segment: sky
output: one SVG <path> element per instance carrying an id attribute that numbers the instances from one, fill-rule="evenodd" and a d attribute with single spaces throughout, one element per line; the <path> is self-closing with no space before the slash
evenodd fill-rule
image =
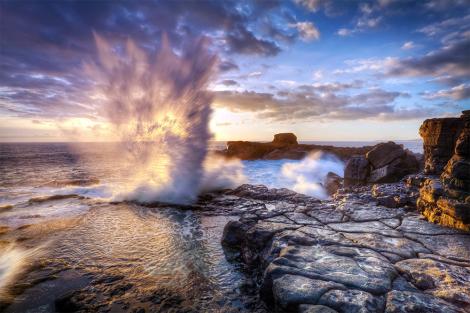
<path id="1" fill-rule="evenodd" d="M 206 38 L 211 52 L 218 56 L 218 70 L 208 87 L 213 94 L 213 110 L 210 125 L 215 140 L 269 140 L 277 132 L 294 132 L 300 140 L 336 141 L 402 140 L 419 138 L 418 129 L 424 119 L 434 117 L 459 116 L 461 111 L 470 108 L 470 0 L 437 0 L 419 1 L 397 0 L 358 1 L 308 0 L 274 1 L 10 1 L 0 0 L 0 141 L 107 141 L 112 130 L 96 105 L 91 89 L 93 83 L 86 74 L 86 64 L 98 58 L 96 43 L 97 34 L 119 50 L 129 39 L 150 55 L 157 53 L 165 35 L 176 54 L 196 38 Z"/>

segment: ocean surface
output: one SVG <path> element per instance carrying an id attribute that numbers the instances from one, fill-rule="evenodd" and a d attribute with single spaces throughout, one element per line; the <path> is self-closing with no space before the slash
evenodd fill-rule
<path id="1" fill-rule="evenodd" d="M 54 312 L 58 297 L 78 291 L 92 311 L 137 311 L 141 302 L 152 302 L 155 312 L 178 312 L 264 312 L 263 306 L 253 291 L 252 284 L 241 265 L 228 261 L 220 243 L 223 227 L 233 216 L 207 216 L 191 211 L 168 207 L 151 208 L 130 202 L 116 202 L 109 200 L 108 186 L 125 184 L 126 171 L 119 166 L 123 158 L 112 145 L 98 143 L 73 145 L 62 143 L 1 143 L 0 148 L 0 310 L 7 312 Z M 245 161 L 240 163 L 246 183 L 263 184 L 273 187 L 285 187 L 315 195 L 321 195 L 321 180 L 329 170 L 341 174 L 344 164 L 332 157 L 318 155 L 307 160 Z M 359 146 L 371 144 L 370 142 L 309 142 L 347 146 Z M 415 153 L 422 149 L 419 141 L 399 142 Z M 225 142 L 211 142 L 211 150 L 224 148 Z"/>

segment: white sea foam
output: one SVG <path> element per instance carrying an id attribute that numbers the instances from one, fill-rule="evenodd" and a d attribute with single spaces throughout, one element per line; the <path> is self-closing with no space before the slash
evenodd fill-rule
<path id="1" fill-rule="evenodd" d="M 282 175 L 290 181 L 290 188 L 297 192 L 323 199 L 327 198 L 328 196 L 322 184 L 330 171 L 342 177 L 344 169 L 344 164 L 339 159 L 332 155 L 326 154 L 322 152 L 315 152 L 310 154 L 300 162 L 291 162 L 287 163 L 282 166 Z"/>
<path id="2" fill-rule="evenodd" d="M 16 277 L 25 269 L 32 258 L 38 256 L 41 252 L 42 247 L 30 249 L 21 248 L 14 244 L 10 244 L 7 246 L 2 248 L 0 252 L 0 300 L 6 300 L 9 298 L 8 289 L 15 280 Z"/>

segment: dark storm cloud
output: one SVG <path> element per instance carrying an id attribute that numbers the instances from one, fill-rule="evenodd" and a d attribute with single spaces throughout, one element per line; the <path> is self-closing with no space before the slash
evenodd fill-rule
<path id="1" fill-rule="evenodd" d="M 407 119 L 428 116 L 432 110 L 419 108 L 408 109 L 398 108 L 393 104 L 398 97 L 409 97 L 408 93 L 391 92 L 380 89 L 374 89 L 352 96 L 343 95 L 330 92 L 323 94 L 317 94 L 315 87 L 309 88 L 301 86 L 293 91 L 280 91 L 275 94 L 250 91 L 239 92 L 235 91 L 221 91 L 216 93 L 215 105 L 237 112 L 254 112 L 258 117 L 275 121 L 309 120 L 314 119 L 349 120 L 370 118 L 389 119 Z"/>
<path id="2" fill-rule="evenodd" d="M 84 63 L 96 61 L 96 49 L 93 37 L 93 32 L 100 34 L 119 49 L 126 40 L 130 38 L 152 55 L 157 51 L 163 34 L 167 34 L 173 46 L 178 50 L 189 40 L 202 35 L 209 37 L 217 48 L 226 56 L 231 53 L 267 56 L 273 56 L 280 52 L 281 48 L 277 41 L 289 42 L 282 38 L 282 31 L 273 25 L 258 29 L 256 26 L 261 16 L 276 15 L 282 20 L 288 18 L 284 10 L 280 10 L 278 1 L 243 2 L 233 1 L 153 1 L 0 1 L 0 31 L 1 35 L 0 64 L 1 110 L 10 112 L 34 115 L 54 114 L 53 106 L 57 112 L 66 107 L 70 114 L 83 111 L 89 101 L 81 94 L 92 83 L 86 79 L 81 71 Z M 220 63 L 219 68 L 221 72 L 239 69 L 237 64 L 228 60 Z M 270 23 L 267 18 L 262 24 Z M 296 35 L 291 34 L 294 41 Z M 256 34 L 251 28 L 256 29 Z"/>
<path id="3" fill-rule="evenodd" d="M 456 79 L 470 80 L 470 59 L 469 55 L 470 47 L 470 37 L 462 40 L 420 57 L 415 57 L 406 59 L 402 59 L 393 64 L 388 71 L 387 75 L 392 76 L 432 76 L 437 77 L 447 75 Z"/>
<path id="4" fill-rule="evenodd" d="M 230 47 L 229 49 L 231 52 L 247 54 L 255 54 L 269 56 L 273 56 L 277 54 L 281 51 L 280 47 L 274 41 L 258 38 L 249 30 L 243 27 L 238 27 L 237 29 L 229 33 L 226 37 L 226 41 Z"/>

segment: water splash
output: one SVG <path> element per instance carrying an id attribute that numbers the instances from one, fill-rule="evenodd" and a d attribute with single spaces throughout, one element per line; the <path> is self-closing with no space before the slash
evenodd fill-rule
<path id="1" fill-rule="evenodd" d="M 29 262 L 35 257 L 36 257 L 41 253 L 43 246 L 35 248 L 29 249 L 21 248 L 14 244 L 10 244 L 1 248 L 0 257 L 0 300 L 4 301 L 8 300 L 11 296 L 8 292 L 8 288 L 12 285 L 18 275 L 27 267 Z"/>
<path id="2" fill-rule="evenodd" d="M 122 153 L 126 156 L 127 170 L 125 174 L 128 182 L 116 189 L 116 200 L 133 200 L 145 203 L 159 201 L 184 204 L 195 201 L 200 190 L 204 173 L 204 162 L 206 158 L 208 142 L 211 136 L 208 125 L 211 112 L 212 94 L 207 91 L 207 87 L 215 72 L 217 57 L 209 52 L 206 39 L 202 38 L 186 46 L 180 54 L 174 53 L 166 37 L 163 36 L 161 46 L 157 54 L 152 59 L 130 39 L 123 50 L 115 47 L 95 33 L 95 38 L 100 62 L 86 65 L 86 69 L 96 83 L 97 91 L 95 98 L 100 102 L 103 114 L 112 125 L 121 143 Z"/>
<path id="3" fill-rule="evenodd" d="M 329 171 L 341 176 L 342 176 L 344 171 L 344 163 L 334 156 L 320 152 L 315 152 L 310 154 L 300 162 L 283 164 L 282 173 L 284 177 L 291 181 L 291 189 L 297 192 L 316 197 L 320 199 L 326 199 L 328 196 L 322 184 Z"/>

